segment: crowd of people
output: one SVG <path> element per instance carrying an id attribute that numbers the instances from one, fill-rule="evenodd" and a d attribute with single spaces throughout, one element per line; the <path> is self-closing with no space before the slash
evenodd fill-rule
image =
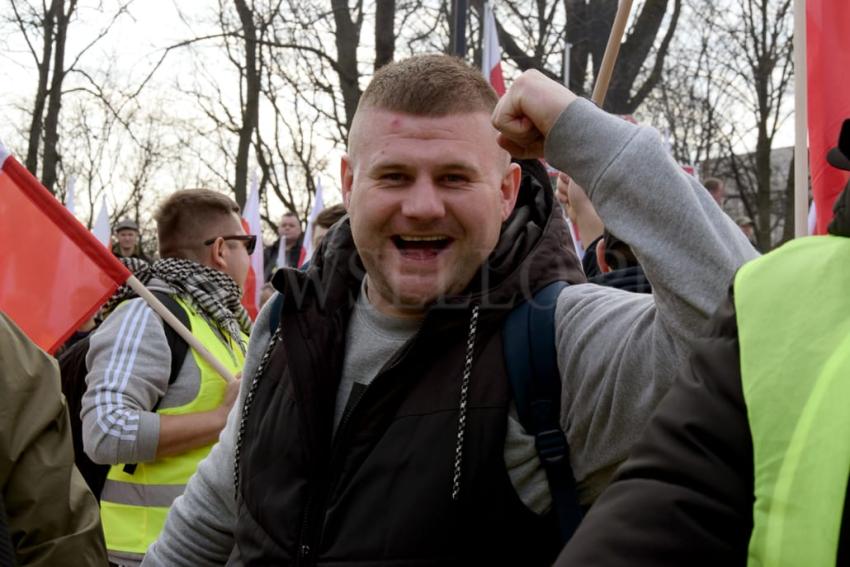
<path id="1" fill-rule="evenodd" d="M 657 132 L 608 114 L 537 72 L 525 72 L 500 99 L 479 71 L 451 56 L 425 55 L 394 62 L 379 69 L 360 98 L 341 165 L 342 205 L 326 209 L 314 222 L 312 257 L 305 263 L 302 226 L 294 213 L 280 218 L 277 241 L 266 250 L 268 300 L 253 324 L 240 301 L 258 236 L 245 233 L 237 204 L 221 193 L 200 188 L 173 192 L 155 214 L 159 259 L 151 263 L 139 250 L 139 225 L 125 220 L 116 227 L 116 253 L 236 379 L 225 379 L 196 348 L 189 348 L 144 300 L 123 287 L 103 308 L 103 321 L 85 340 L 84 388 L 78 417 L 82 451 L 98 468 L 83 481 L 74 464 L 68 406 L 63 402 L 55 362 L 32 345 L 8 319 L 0 317 L 0 355 L 4 408 L 0 550 L 21 565 L 453 565 L 841 565 L 850 561 L 846 507 L 850 452 L 849 320 L 845 303 L 850 253 L 850 195 L 842 195 L 829 236 L 798 239 L 761 258 L 742 227 L 722 211 L 723 182 L 701 184 L 673 161 Z M 520 355 L 514 314 L 527 307 L 532 316 L 524 325 L 532 356 Z M 587 248 L 579 259 L 566 219 L 579 229 Z M 540 159 L 561 172 L 554 188 Z M 517 377 L 518 363 L 535 368 Z"/>

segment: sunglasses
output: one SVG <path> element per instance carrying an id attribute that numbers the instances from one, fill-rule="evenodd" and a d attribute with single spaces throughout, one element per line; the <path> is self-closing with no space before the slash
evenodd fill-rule
<path id="1" fill-rule="evenodd" d="M 218 237 L 225 241 L 230 240 L 235 240 L 243 242 L 249 255 L 253 254 L 256 247 L 257 239 L 257 235 L 228 235 L 226 236 L 215 237 L 204 241 L 203 245 L 212 245 Z"/>

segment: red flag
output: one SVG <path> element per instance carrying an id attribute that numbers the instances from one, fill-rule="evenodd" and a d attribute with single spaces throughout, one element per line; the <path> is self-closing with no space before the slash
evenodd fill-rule
<path id="1" fill-rule="evenodd" d="M 846 71 L 850 66 L 850 34 L 846 31 L 850 20 L 850 3 L 846 0 L 817 0 L 807 2 L 806 14 L 807 20 L 808 120 L 811 178 L 817 213 L 816 234 L 824 234 L 832 216 L 833 203 L 847 183 L 849 174 L 826 164 L 826 153 L 836 145 L 843 120 L 850 117 L 850 76 Z"/>
<path id="2" fill-rule="evenodd" d="M 501 50 L 499 42 L 495 18 L 489 3 L 485 2 L 484 7 L 482 51 L 482 71 L 485 76 L 499 95 L 503 95 L 506 91 L 501 65 Z"/>
<path id="3" fill-rule="evenodd" d="M 252 321 L 256 319 L 260 306 L 260 293 L 259 289 L 263 286 L 257 284 L 262 278 L 262 271 L 258 279 L 252 262 L 249 267 L 244 287 L 241 303 L 245 308 Z M 248 221 L 244 218 L 241 219 L 243 228 L 247 234 L 252 234 Z M 259 251 L 260 256 L 262 256 L 261 236 L 259 234 L 257 246 L 260 250 Z M 255 248 L 255 254 L 258 252 Z"/>
<path id="4" fill-rule="evenodd" d="M 41 348 L 52 354 L 78 328 L 96 312 L 99 308 L 131 274 L 107 249 L 20 164 L 0 148 L 0 308 Z"/>

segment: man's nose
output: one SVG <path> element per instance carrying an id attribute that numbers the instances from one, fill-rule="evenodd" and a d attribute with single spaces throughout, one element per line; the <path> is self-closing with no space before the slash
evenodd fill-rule
<path id="1" fill-rule="evenodd" d="M 445 210 L 443 200 L 438 189 L 431 179 L 418 179 L 407 190 L 402 207 L 402 213 L 408 217 L 421 220 L 440 218 L 445 215 Z"/>

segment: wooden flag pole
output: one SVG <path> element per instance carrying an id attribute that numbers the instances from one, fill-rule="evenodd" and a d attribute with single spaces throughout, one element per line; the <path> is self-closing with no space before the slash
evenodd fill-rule
<path id="1" fill-rule="evenodd" d="M 794 162 L 794 218 L 795 238 L 808 235 L 808 190 L 809 184 L 807 130 L 807 82 L 806 25 L 805 0 L 795 0 L 794 7 L 795 11 L 794 16 L 795 27 L 794 36 L 795 100 L 795 139 Z"/>
<path id="2" fill-rule="evenodd" d="M 620 0 L 612 28 L 592 96 L 592 101 L 601 108 L 603 105 L 613 71 L 614 66 L 616 62 L 628 19 L 632 6 L 632 0 Z"/>
<path id="3" fill-rule="evenodd" d="M 205 360 L 224 378 L 229 382 L 235 382 L 236 378 L 178 319 L 134 276 L 130 276 L 126 283 L 131 288 L 153 308 L 155 312 L 161 316 L 164 321 L 168 324 Z"/>

